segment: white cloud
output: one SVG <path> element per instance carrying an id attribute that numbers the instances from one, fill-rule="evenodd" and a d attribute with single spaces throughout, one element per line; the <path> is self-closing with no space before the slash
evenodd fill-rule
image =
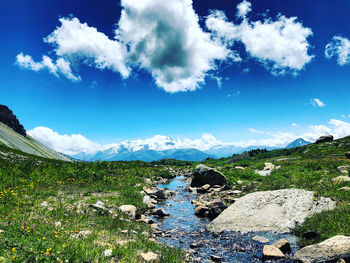
<path id="1" fill-rule="evenodd" d="M 237 17 L 242 18 L 244 18 L 251 10 L 251 3 L 245 0 L 243 1 L 239 4 L 237 6 Z"/>
<path id="2" fill-rule="evenodd" d="M 302 133 L 296 134 L 292 132 L 270 132 L 258 131 L 254 129 L 249 129 L 252 133 L 263 134 L 267 137 L 258 140 L 254 139 L 231 142 L 223 142 L 215 138 L 212 134 L 204 133 L 201 137 L 196 139 L 182 138 L 171 139 L 170 137 L 160 135 L 156 135 L 150 138 L 142 139 L 128 140 L 118 143 L 114 143 L 106 145 L 101 145 L 86 138 L 82 135 L 78 134 L 66 135 L 61 135 L 49 128 L 43 127 L 38 127 L 28 131 L 28 134 L 51 148 L 63 153 L 70 155 L 74 155 L 83 152 L 89 154 L 102 150 L 108 150 L 117 151 L 122 147 L 132 151 L 137 151 L 145 148 L 153 150 L 185 149 L 194 148 L 203 151 L 224 146 L 239 147 L 259 146 L 278 147 L 284 147 L 295 139 L 300 138 L 313 142 L 321 136 L 326 135 L 333 135 L 336 139 L 350 135 L 350 123 L 335 119 L 331 119 L 326 125 L 322 124 L 318 125 L 310 125 L 306 131 Z"/>
<path id="3" fill-rule="evenodd" d="M 260 62 L 275 75 L 283 75 L 287 73 L 297 74 L 301 70 L 312 60 L 313 56 L 308 54 L 309 45 L 307 38 L 313 34 L 311 29 L 305 27 L 299 22 L 297 22 L 297 17 L 288 18 L 280 14 L 274 22 L 272 18 L 267 18 L 262 21 L 251 21 L 245 17 L 246 13 L 250 11 L 250 5 L 247 9 L 247 2 L 245 1 L 238 6 L 244 11 L 238 10 L 238 16 L 243 16 L 243 20 L 239 25 L 229 21 L 224 12 L 219 11 L 215 11 L 207 17 L 206 24 L 207 28 L 213 32 L 215 36 L 227 45 L 231 46 L 238 41 L 243 43 L 248 54 L 253 58 Z"/>
<path id="4" fill-rule="evenodd" d="M 19 54 L 18 54 L 16 58 L 16 62 L 19 66 L 30 70 L 37 71 L 43 70 L 45 69 L 49 71 L 49 72 L 57 77 L 59 77 L 59 75 L 62 75 L 69 79 L 73 81 L 79 81 L 82 79 L 78 76 L 75 76 L 72 72 L 70 65 L 70 62 L 69 62 L 62 58 L 57 59 L 56 63 L 53 62 L 52 59 L 47 56 L 43 56 L 42 61 L 40 62 L 35 62 L 32 58 L 31 56 L 21 53 Z"/>
<path id="5" fill-rule="evenodd" d="M 170 2 L 161 0 L 146 0 L 141 2 L 132 0 L 121 0 L 122 12 L 115 34 L 115 39 L 110 39 L 95 28 L 80 22 L 78 18 L 60 18 L 61 26 L 57 27 L 55 31 L 43 40 L 54 46 L 56 55 L 70 61 L 77 62 L 81 61 L 87 65 L 101 69 L 109 69 L 120 73 L 123 78 L 127 78 L 133 69 L 141 68 L 151 73 L 157 85 L 168 92 L 193 91 L 205 83 L 205 78 L 208 72 L 217 69 L 216 60 L 237 60 L 238 58 L 220 42 L 212 40 L 210 33 L 204 32 L 198 23 L 199 19 L 192 6 L 192 0 L 174 0 Z M 33 64 L 33 69 L 37 64 Z"/>
<path id="6" fill-rule="evenodd" d="M 69 155 L 73 155 L 82 152 L 88 153 L 92 153 L 101 148 L 99 144 L 95 143 L 90 140 L 79 134 L 65 135 L 61 135 L 49 128 L 43 127 L 37 127 L 27 132 L 31 136 L 47 146 L 59 152 L 64 153 Z"/>
<path id="7" fill-rule="evenodd" d="M 253 128 L 249 128 L 248 131 L 251 133 L 260 134 L 264 134 L 264 132 L 262 131 L 257 130 Z"/>
<path id="8" fill-rule="evenodd" d="M 349 63 L 350 61 L 350 40 L 346 38 L 339 36 L 334 36 L 330 43 L 327 44 L 325 48 L 325 57 L 329 59 L 333 57 L 337 57 L 337 63 L 340 65 L 344 65 Z"/>
<path id="9" fill-rule="evenodd" d="M 80 62 L 102 70 L 107 69 L 120 73 L 123 78 L 127 78 L 132 74 L 133 70 L 142 69 L 150 73 L 154 78 L 156 85 L 168 92 L 193 91 L 201 87 L 205 82 L 207 76 L 212 76 L 218 69 L 218 65 L 222 63 L 243 62 L 237 50 L 233 50 L 233 43 L 239 41 L 243 43 L 249 56 L 258 60 L 275 75 L 280 75 L 289 72 L 295 74 L 311 61 L 313 56 L 308 55 L 309 44 L 306 39 L 313 33 L 310 29 L 305 27 L 293 17 L 288 19 L 280 14 L 275 22 L 270 18 L 260 21 L 249 21 L 246 16 L 251 10 L 251 3 L 245 0 L 237 6 L 237 15 L 242 19 L 241 24 L 237 25 L 228 21 L 224 13 L 219 11 L 214 11 L 206 18 L 206 25 L 210 32 L 201 28 L 198 16 L 193 8 L 192 0 L 145 0 L 141 2 L 133 0 L 121 0 L 122 12 L 112 39 L 103 33 L 85 23 L 80 22 L 78 18 L 59 18 L 61 24 L 43 41 L 53 46 L 57 61 L 53 64 L 52 59 L 44 55 L 43 62 L 36 62 L 29 56 L 18 55 L 18 64 L 29 69 L 37 71 L 45 68 L 55 75 L 63 75 L 74 81 L 80 80 L 79 76 L 73 75 L 69 62 L 77 69 Z"/>
<path id="10" fill-rule="evenodd" d="M 295 123 L 291 123 L 293 124 L 290 126 L 294 127 L 298 127 L 299 126 Z"/>
<path id="11" fill-rule="evenodd" d="M 47 43 L 52 44 L 55 48 L 56 55 L 60 57 L 65 57 L 74 60 L 81 60 L 85 63 L 100 69 L 104 69 L 107 68 L 120 73 L 125 78 L 129 76 L 130 70 L 126 65 L 126 47 L 125 47 L 117 41 L 109 39 L 105 34 L 98 32 L 96 28 L 88 26 L 86 23 L 82 23 L 76 18 L 62 18 L 58 20 L 61 22 L 61 26 L 56 28 L 57 29 L 43 40 Z"/>
<path id="12" fill-rule="evenodd" d="M 209 33 L 205 33 L 198 24 L 199 19 L 192 6 L 192 0 L 175 0 L 171 1 L 157 0 L 146 0 L 141 2 L 132 0 L 122 0 L 123 9 L 116 33 L 118 39 L 130 47 L 129 57 L 130 61 L 151 73 L 157 84 L 159 86 L 170 92 L 194 90 L 204 83 L 206 74 L 208 71 L 216 69 L 215 60 L 224 60 L 229 56 L 230 52 L 221 43 L 213 41 Z"/>
<path id="13" fill-rule="evenodd" d="M 318 98 L 314 98 L 310 100 L 310 104 L 314 106 L 315 107 L 324 107 L 327 105 L 319 99 Z"/>

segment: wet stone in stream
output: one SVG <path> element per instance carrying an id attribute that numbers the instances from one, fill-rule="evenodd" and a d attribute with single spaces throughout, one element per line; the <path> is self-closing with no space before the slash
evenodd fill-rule
<path id="1" fill-rule="evenodd" d="M 159 188 L 166 188 L 170 190 L 176 190 L 176 195 L 162 203 L 157 204 L 156 208 L 163 208 L 170 215 L 163 219 L 154 219 L 159 225 L 155 233 L 157 240 L 167 245 L 183 249 L 189 253 L 193 262 L 199 262 L 203 263 L 208 262 L 235 262 L 239 263 L 246 262 L 262 262 L 262 252 L 264 244 L 252 240 L 253 236 L 260 235 L 270 239 L 269 245 L 282 238 L 286 238 L 291 245 L 292 254 L 298 249 L 295 236 L 288 234 L 279 234 L 271 232 L 265 232 L 243 233 L 235 232 L 211 233 L 206 230 L 206 226 L 210 221 L 206 218 L 200 218 L 194 215 L 194 206 L 191 202 L 191 200 L 197 199 L 196 195 L 185 190 L 187 184 L 186 178 L 182 176 L 178 176 L 172 180 L 167 184 L 158 185 Z M 279 262 L 283 263 L 294 262 L 286 254 L 287 258 L 273 261 L 269 260 L 263 262 Z"/>

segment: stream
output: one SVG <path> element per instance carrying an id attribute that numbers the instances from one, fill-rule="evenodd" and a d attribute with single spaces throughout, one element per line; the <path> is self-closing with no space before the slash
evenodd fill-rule
<path id="1" fill-rule="evenodd" d="M 250 240 L 255 236 L 258 235 L 268 238 L 270 244 L 282 238 L 286 238 L 290 243 L 293 255 L 298 248 L 296 241 L 296 237 L 290 234 L 282 234 L 271 232 L 251 232 L 247 233 L 235 232 L 225 232 L 218 234 L 214 234 L 206 230 L 206 225 L 210 222 L 209 219 L 197 217 L 194 213 L 195 206 L 191 204 L 191 200 L 196 200 L 198 196 L 185 190 L 187 184 L 186 177 L 182 176 L 177 176 L 166 184 L 161 184 L 156 187 L 172 190 L 176 190 L 176 195 L 162 203 L 157 204 L 157 208 L 163 208 L 170 216 L 163 219 L 159 219 L 153 218 L 159 225 L 155 232 L 157 241 L 161 242 L 169 246 L 177 247 L 186 251 L 191 255 L 192 262 L 232 262 L 236 263 L 255 262 L 262 262 L 262 251 L 264 244 Z M 288 263 L 294 261 L 288 259 L 270 260 L 263 262 L 279 262 Z"/>

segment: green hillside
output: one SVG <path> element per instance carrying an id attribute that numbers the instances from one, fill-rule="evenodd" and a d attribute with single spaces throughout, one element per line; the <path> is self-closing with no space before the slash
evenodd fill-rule
<path id="1" fill-rule="evenodd" d="M 71 159 L 47 147 L 34 139 L 28 135 L 25 137 L 17 133 L 13 130 L 4 124 L 0 122 L 0 145 L 3 145 L 13 149 L 21 151 L 30 154 L 46 158 L 53 159 L 68 161 Z"/>

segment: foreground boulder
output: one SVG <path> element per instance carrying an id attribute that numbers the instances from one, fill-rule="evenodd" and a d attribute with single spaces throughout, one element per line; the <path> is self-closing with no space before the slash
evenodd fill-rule
<path id="1" fill-rule="evenodd" d="M 257 192 L 249 194 L 236 200 L 237 201 L 225 210 L 207 226 L 208 230 L 215 232 L 220 232 L 225 230 L 230 231 L 274 231 L 282 233 L 290 232 L 293 227 L 297 224 L 303 223 L 306 218 L 325 210 L 335 209 L 335 202 L 328 198 L 316 198 L 313 192 L 299 189 L 284 189 L 282 190 Z"/>
<path id="2" fill-rule="evenodd" d="M 315 143 L 317 144 L 327 142 L 333 141 L 334 139 L 335 138 L 331 135 L 324 135 L 326 136 L 322 136 L 317 139 Z"/>
<path id="3" fill-rule="evenodd" d="M 276 247 L 272 245 L 265 245 L 263 248 L 263 260 L 273 260 L 278 259 L 285 258 L 285 256 L 282 252 L 281 250 Z"/>
<path id="4" fill-rule="evenodd" d="M 212 186 L 214 185 L 218 185 L 222 186 L 226 184 L 226 177 L 218 171 L 214 169 L 201 164 L 194 169 L 192 174 L 194 177 L 191 183 L 191 187 L 200 187 L 204 185 L 208 184 Z"/>
<path id="5" fill-rule="evenodd" d="M 123 205 L 119 207 L 119 211 L 123 213 L 128 215 L 131 219 L 135 219 L 137 208 L 135 206 L 131 205 Z"/>
<path id="6" fill-rule="evenodd" d="M 346 236 L 339 235 L 334 237 L 333 237 L 322 242 L 318 244 L 308 246 L 303 248 L 295 253 L 294 259 L 298 262 L 308 263 L 325 262 L 335 262 L 342 259 L 345 260 L 350 260 L 350 237 Z"/>

